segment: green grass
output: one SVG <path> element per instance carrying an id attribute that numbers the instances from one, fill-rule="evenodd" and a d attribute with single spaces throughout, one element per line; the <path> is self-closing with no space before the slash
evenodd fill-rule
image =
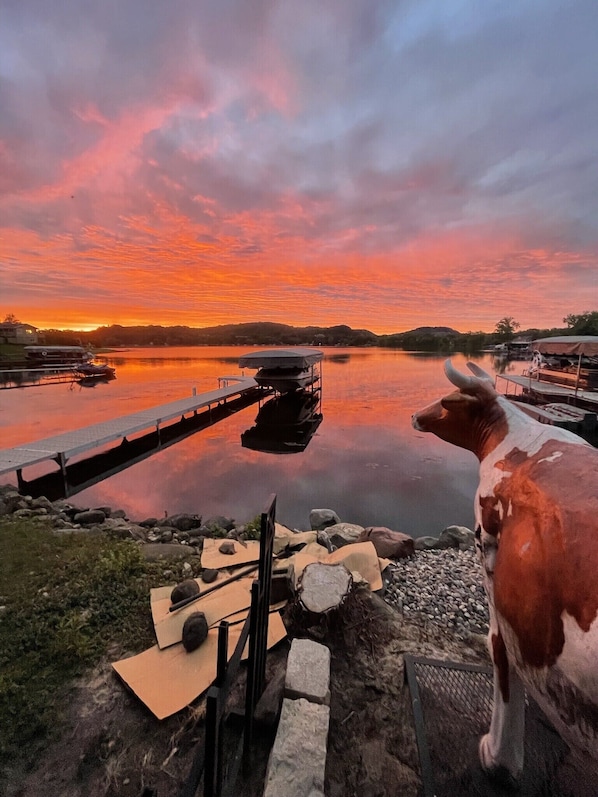
<path id="1" fill-rule="evenodd" d="M 24 346 L 20 345 L 8 344 L 0 343 L 0 359 L 2 359 L 6 362 L 11 360 L 20 361 L 25 358 Z"/>
<path id="2" fill-rule="evenodd" d="M 25 747 L 44 742 L 57 722 L 65 689 L 73 679 L 104 658 L 109 647 L 126 652 L 137 652 L 156 643 L 149 608 L 149 588 L 163 584 L 164 562 L 157 564 L 145 562 L 137 545 L 102 535 L 86 534 L 56 535 L 46 528 L 28 521 L 0 520 L 0 607 L 0 651 L 0 764 L 4 764 Z M 168 567 L 175 572 L 181 563 L 169 563 Z"/>

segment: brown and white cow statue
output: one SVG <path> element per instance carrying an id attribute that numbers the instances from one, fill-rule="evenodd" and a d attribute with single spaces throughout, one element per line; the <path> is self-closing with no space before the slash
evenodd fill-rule
<path id="1" fill-rule="evenodd" d="M 480 460 L 480 479 L 475 501 L 476 542 L 483 571 L 490 612 L 489 649 L 494 664 L 494 706 L 489 732 L 480 740 L 479 753 L 482 766 L 489 775 L 516 786 L 523 769 L 524 708 L 526 688 L 590 772 L 598 776 L 598 451 L 571 432 L 536 422 L 496 391 L 491 377 L 473 363 L 467 363 L 473 375 L 461 374 L 447 359 L 444 373 L 458 389 L 413 415 L 413 428 L 435 434 L 441 439 L 472 451 Z"/>

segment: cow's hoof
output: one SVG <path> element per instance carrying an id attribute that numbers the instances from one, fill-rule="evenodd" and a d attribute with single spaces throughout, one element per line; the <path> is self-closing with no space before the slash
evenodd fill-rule
<path id="1" fill-rule="evenodd" d="M 491 754 L 489 745 L 490 737 L 488 733 L 481 738 L 479 746 L 479 757 L 482 768 L 486 775 L 493 781 L 502 787 L 512 791 L 517 791 L 520 787 L 520 778 L 521 772 L 515 773 L 511 772 L 506 766 L 495 761 Z"/>

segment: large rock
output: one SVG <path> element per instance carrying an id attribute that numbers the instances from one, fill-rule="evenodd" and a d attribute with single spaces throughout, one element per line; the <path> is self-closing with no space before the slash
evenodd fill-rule
<path id="1" fill-rule="evenodd" d="M 102 528 L 107 530 L 112 535 L 122 539 L 130 539 L 144 543 L 147 541 L 147 530 L 136 524 L 130 524 L 119 518 L 115 519 L 111 518 L 106 520 L 104 524 L 102 524 Z"/>
<path id="2" fill-rule="evenodd" d="M 386 527 L 367 527 L 362 533 L 357 541 L 360 542 L 371 541 L 373 544 L 379 557 L 397 559 L 411 557 L 415 551 L 413 538 L 408 535 L 398 531 L 394 531 Z"/>
<path id="3" fill-rule="evenodd" d="M 416 551 L 439 550 L 439 542 L 438 538 L 430 536 L 424 536 L 414 539 L 414 547 Z M 443 543 L 443 548 L 447 548 L 451 546 L 446 541 L 444 545 Z"/>
<path id="4" fill-rule="evenodd" d="M 340 518 L 332 509 L 312 509 L 309 516 L 311 529 L 316 531 L 325 529 L 330 526 L 340 523 Z"/>
<path id="5" fill-rule="evenodd" d="M 180 531 L 188 531 L 191 529 L 200 527 L 202 522 L 201 516 L 200 516 L 181 513 L 168 518 L 168 524 Z"/>
<path id="6" fill-rule="evenodd" d="M 346 523 L 338 523 L 319 531 L 318 536 L 318 542 L 327 546 L 329 550 L 331 545 L 333 549 L 357 542 L 364 531 L 364 527 L 356 524 Z M 326 537 L 330 543 L 329 545 L 325 542 L 321 542 Z"/>
<path id="7" fill-rule="evenodd" d="M 200 587 L 195 579 L 186 579 L 174 587 L 171 593 L 171 603 L 175 604 L 186 599 L 200 594 Z"/>
<path id="8" fill-rule="evenodd" d="M 209 628 L 204 612 L 194 612 L 185 619 L 182 631 L 182 642 L 185 649 L 188 653 L 194 651 L 207 639 Z"/>
<path id="9" fill-rule="evenodd" d="M 82 525 L 89 525 L 102 524 L 106 519 L 105 513 L 99 509 L 92 509 L 76 513 L 73 519 L 75 523 L 78 523 Z"/>
<path id="10" fill-rule="evenodd" d="M 145 519 L 138 522 L 138 525 L 143 527 L 146 528 L 151 528 L 155 527 L 158 523 L 158 519 L 154 517 L 150 517 Z"/>
<path id="11" fill-rule="evenodd" d="M 222 516 L 214 516 L 205 521 L 204 526 L 210 533 L 222 529 L 228 532 L 235 528 L 235 524 L 233 519 Z"/>
<path id="12" fill-rule="evenodd" d="M 466 527 L 454 525 L 451 525 L 443 530 L 439 536 L 439 543 L 448 543 L 448 547 L 457 548 L 461 550 L 472 549 L 475 547 L 475 539 L 474 532 Z"/>
<path id="13" fill-rule="evenodd" d="M 6 513 L 11 514 L 20 509 L 24 509 L 28 508 L 29 504 L 24 496 L 22 496 L 17 492 L 7 492 L 3 497 L 3 504 L 4 504 Z"/>
<path id="14" fill-rule="evenodd" d="M 55 513 L 54 505 L 44 496 L 39 496 L 41 497 L 34 498 L 31 503 L 31 509 L 45 508 L 49 512 Z"/>

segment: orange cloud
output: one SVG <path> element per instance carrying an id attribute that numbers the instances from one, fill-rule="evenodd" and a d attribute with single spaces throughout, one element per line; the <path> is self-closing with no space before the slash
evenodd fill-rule
<path id="1" fill-rule="evenodd" d="M 493 239 L 487 231 L 465 231 L 421 237 L 389 253 L 365 255 L 350 251 L 325 253 L 299 236 L 279 241 L 271 214 L 241 214 L 236 223 L 248 237 L 259 234 L 263 251 L 247 255 L 234 254 L 239 239 L 223 233 L 209 242 L 200 241 L 194 223 L 164 207 L 159 212 L 159 229 L 145 217 L 128 217 L 125 239 L 97 225 L 82 229 L 76 249 L 72 236 L 61 234 L 45 240 L 30 231 L 4 230 L 2 243 L 8 262 L 27 262 L 27 268 L 16 270 L 8 295 L 17 299 L 5 307 L 38 326 L 61 326 L 158 323 L 197 326 L 257 320 L 326 325 L 345 323 L 380 333 L 398 331 L 421 325 L 450 325 L 460 330 L 491 329 L 500 316 L 509 313 L 528 325 L 559 324 L 567 307 L 569 269 L 583 269 L 589 255 L 543 249 L 525 250 L 515 234 Z M 344 235 L 349 242 L 359 236 L 352 229 Z"/>

